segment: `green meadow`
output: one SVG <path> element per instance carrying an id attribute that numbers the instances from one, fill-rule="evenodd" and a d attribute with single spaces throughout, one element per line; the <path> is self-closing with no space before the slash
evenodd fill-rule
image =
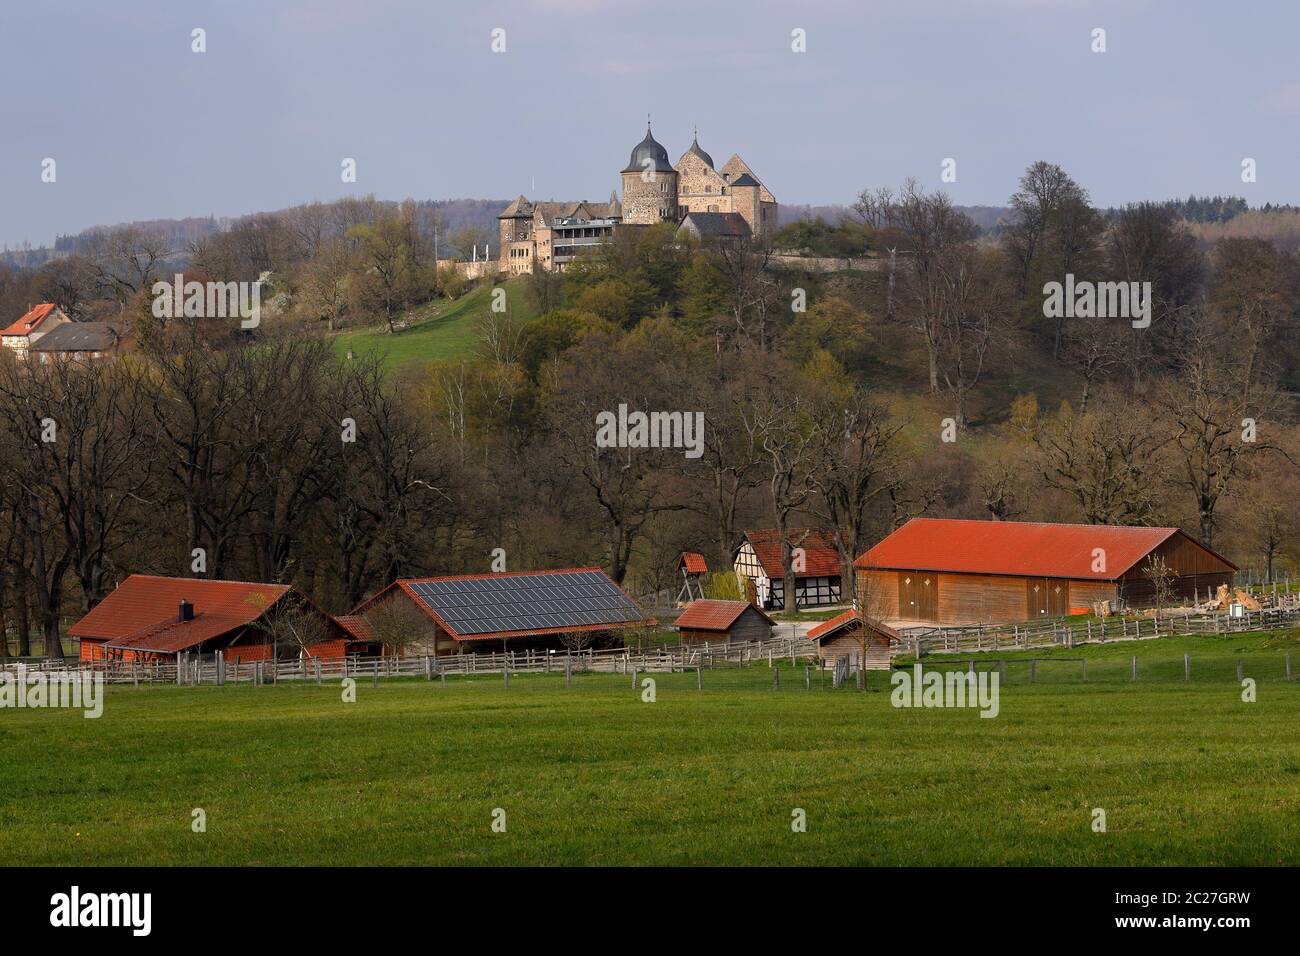
<path id="1" fill-rule="evenodd" d="M 783 662 L 779 690 L 767 664 L 702 674 L 654 674 L 654 702 L 625 675 L 577 674 L 571 690 L 559 675 L 486 676 L 439 681 L 357 682 L 355 703 L 344 703 L 339 686 L 112 687 L 98 721 L 72 711 L 0 710 L 0 865 L 551 864 L 585 865 L 850 864 L 1278 865 L 1300 863 L 1300 682 L 1284 679 L 1285 653 L 1300 651 L 1293 637 L 1237 635 L 1217 638 L 1177 638 L 1008 655 L 998 717 L 984 720 L 975 709 L 894 709 L 885 673 L 873 674 L 869 691 L 830 688 L 829 676 Z M 1257 682 L 1255 703 L 1243 702 L 1235 661 Z M 206 814 L 206 832 L 192 832 L 193 810 Z M 1105 810 L 1106 833 L 1092 830 L 1095 809 Z M 1183 654 L 1193 655 L 1192 680 L 1183 680 Z M 1088 682 L 1072 660 L 1088 657 Z M 1131 655 L 1139 655 L 1139 681 L 1132 682 Z M 802 809 L 806 832 L 791 829 Z M 1029 657 L 1040 661 L 1029 684 Z"/>
<path id="2" fill-rule="evenodd" d="M 340 333 L 332 338 L 336 354 L 343 358 L 351 350 L 355 355 L 378 354 L 386 366 L 393 369 L 437 361 L 471 357 L 479 340 L 479 323 L 488 313 L 491 303 L 491 287 L 483 284 L 455 300 L 437 299 L 405 312 L 398 320 L 405 326 L 390 334 L 386 323 Z M 535 317 L 535 311 L 529 304 L 521 282 L 509 281 L 502 286 L 506 291 L 509 315 L 521 322 Z"/>

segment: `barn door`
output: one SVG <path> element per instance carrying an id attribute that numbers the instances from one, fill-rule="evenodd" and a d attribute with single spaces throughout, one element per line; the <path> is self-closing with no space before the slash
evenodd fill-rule
<path id="1" fill-rule="evenodd" d="M 1045 578 L 1026 578 L 1027 615 L 1031 618 L 1043 617 L 1047 616 L 1047 595 Z"/>
<path id="2" fill-rule="evenodd" d="M 899 616 L 904 619 L 937 622 L 938 592 L 937 577 L 934 573 L 900 571 L 898 575 L 899 585 Z"/>
<path id="3" fill-rule="evenodd" d="M 1048 616 L 1056 616 L 1063 617 L 1067 615 L 1069 610 L 1069 597 L 1068 582 L 1060 580 L 1046 580 Z"/>
<path id="4" fill-rule="evenodd" d="M 1043 578 L 1030 578 L 1026 580 L 1027 596 L 1027 610 L 1030 617 L 1048 617 L 1063 616 L 1067 614 L 1069 601 L 1068 582 Z"/>

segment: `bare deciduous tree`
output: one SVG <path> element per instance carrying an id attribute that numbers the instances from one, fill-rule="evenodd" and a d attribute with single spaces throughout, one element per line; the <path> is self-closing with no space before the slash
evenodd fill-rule
<path id="1" fill-rule="evenodd" d="M 406 650 L 413 648 L 423 648 L 426 653 L 435 653 L 436 626 L 431 618 L 414 605 L 405 595 L 394 595 L 367 610 L 363 616 L 380 642 L 384 656 L 401 657 Z"/>

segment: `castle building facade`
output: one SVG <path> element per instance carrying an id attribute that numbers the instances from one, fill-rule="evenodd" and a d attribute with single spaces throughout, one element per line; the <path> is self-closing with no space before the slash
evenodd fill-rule
<path id="1" fill-rule="evenodd" d="M 577 256 L 610 239 L 617 230 L 669 222 L 677 225 L 685 233 L 697 238 L 763 239 L 776 231 L 778 206 L 774 196 L 738 155 L 733 155 L 721 169 L 716 169 L 712 157 L 698 145 L 698 135 L 674 166 L 665 148 L 654 139 L 648 124 L 645 138 L 632 150 L 627 166 L 621 170 L 622 200 L 611 194 L 609 202 L 533 202 L 521 195 L 498 216 L 501 270 L 510 274 L 526 274 L 537 268 L 559 272 Z"/>

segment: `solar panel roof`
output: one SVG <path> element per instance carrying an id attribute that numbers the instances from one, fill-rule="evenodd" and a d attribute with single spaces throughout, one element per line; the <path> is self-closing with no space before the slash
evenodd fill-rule
<path id="1" fill-rule="evenodd" d="M 644 620 L 644 612 L 612 580 L 599 570 L 581 570 L 407 581 L 406 587 L 460 636 L 586 628 L 624 624 Z"/>

